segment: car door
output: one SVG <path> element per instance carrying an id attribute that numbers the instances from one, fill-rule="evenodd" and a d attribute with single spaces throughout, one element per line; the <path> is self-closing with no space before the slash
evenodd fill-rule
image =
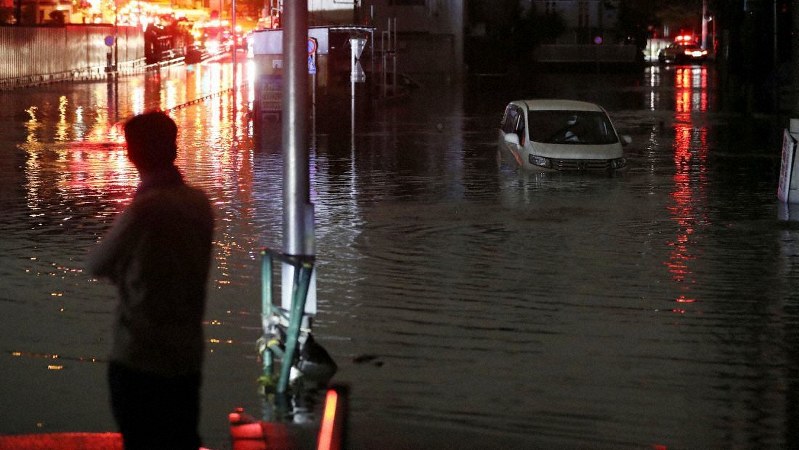
<path id="1" fill-rule="evenodd" d="M 506 136 L 510 134 L 515 134 L 518 138 L 518 144 L 510 141 L 506 138 L 503 138 L 503 144 L 521 165 L 521 152 L 526 141 L 525 126 L 525 119 L 521 108 L 517 105 L 512 104 L 507 107 L 503 118 L 502 127 L 502 133 Z"/>

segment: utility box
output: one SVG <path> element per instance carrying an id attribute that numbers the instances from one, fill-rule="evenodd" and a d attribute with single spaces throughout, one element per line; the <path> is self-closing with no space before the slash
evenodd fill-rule
<path id="1" fill-rule="evenodd" d="M 280 147 L 282 110 L 282 75 L 262 75 L 257 76 L 255 83 L 255 93 L 252 104 L 252 117 L 256 147 L 262 150 Z"/>
<path id="2" fill-rule="evenodd" d="M 799 119 L 790 119 L 790 128 L 785 130 L 783 135 L 782 154 L 782 158 L 778 190 L 777 194 L 778 198 L 781 202 L 794 204 L 799 203 L 799 162 L 796 157 L 797 143 L 799 139 Z"/>
<path id="3" fill-rule="evenodd" d="M 279 122 L 282 109 L 282 75 L 261 75 L 258 79 L 256 91 L 256 104 L 254 109 L 258 114 L 261 120 L 267 121 L 271 118 Z"/>

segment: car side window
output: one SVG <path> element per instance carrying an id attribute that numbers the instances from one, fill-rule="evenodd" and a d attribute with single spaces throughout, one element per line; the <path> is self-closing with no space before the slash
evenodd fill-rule
<path id="1" fill-rule="evenodd" d="M 505 133 L 511 133 L 515 131 L 516 124 L 518 120 L 518 112 L 516 108 L 511 105 L 506 109 L 503 119 L 502 126 L 502 131 Z"/>
<path id="2" fill-rule="evenodd" d="M 525 121 L 523 113 L 520 109 L 516 109 L 517 120 L 515 125 L 514 132 L 519 136 L 519 141 L 523 146 L 524 142 Z"/>

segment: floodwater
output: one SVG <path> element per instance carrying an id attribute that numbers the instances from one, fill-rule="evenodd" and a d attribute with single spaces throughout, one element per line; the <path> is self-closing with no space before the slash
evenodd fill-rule
<path id="1" fill-rule="evenodd" d="M 553 74 L 510 85 L 423 86 L 402 102 L 351 112 L 348 103 L 310 123 L 312 200 L 316 209 L 318 312 L 313 331 L 340 367 L 333 381 L 350 385 L 351 448 L 786 448 L 799 445 L 799 226 L 776 200 L 783 118 L 765 114 L 747 116 L 734 112 L 718 92 L 716 71 L 710 66 L 651 68 L 632 74 Z M 281 156 L 273 138 L 256 147 L 247 108 L 252 94 L 247 68 L 208 64 L 105 82 L 51 85 L 0 93 L 0 352 L 0 433 L 113 430 L 104 381 L 114 298 L 113 288 L 83 272 L 85 255 L 129 199 L 138 180 L 121 147 L 118 122 L 155 105 L 170 110 L 181 129 L 178 164 L 190 182 L 206 189 L 216 206 L 217 230 L 206 328 L 208 343 L 203 399 L 202 432 L 208 447 L 230 448 L 226 414 L 239 405 L 258 416 L 256 339 L 260 336 L 259 248 L 281 246 Z M 496 128 L 505 103 L 516 98 L 547 96 L 592 100 L 605 105 L 620 131 L 634 138 L 626 150 L 630 168 L 618 175 L 521 173 L 498 154 Z"/>

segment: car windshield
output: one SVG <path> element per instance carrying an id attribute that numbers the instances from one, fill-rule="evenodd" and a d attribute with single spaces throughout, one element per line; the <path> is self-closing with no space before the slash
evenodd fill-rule
<path id="1" fill-rule="evenodd" d="M 528 118 L 528 126 L 530 139 L 537 142 L 546 143 L 592 145 L 610 144 L 618 142 L 618 138 L 606 114 L 600 111 L 546 110 L 548 111 L 529 111 Z"/>

